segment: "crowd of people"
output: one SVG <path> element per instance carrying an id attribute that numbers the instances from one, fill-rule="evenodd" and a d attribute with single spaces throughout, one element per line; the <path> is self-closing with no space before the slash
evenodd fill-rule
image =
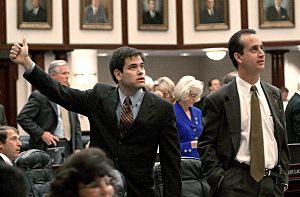
<path id="1" fill-rule="evenodd" d="M 184 76 L 176 83 L 166 75 L 155 80 L 146 75 L 145 60 L 143 53 L 135 48 L 121 47 L 114 50 L 109 63 L 110 73 L 117 86 L 98 83 L 91 89 L 84 91 L 70 88 L 68 83 L 69 69 L 67 62 L 58 60 L 51 63 L 47 75 L 29 56 L 29 48 L 25 38 L 21 44 L 15 42 L 10 52 L 10 60 L 25 67 L 24 78 L 38 89 L 30 95 L 29 100 L 19 114 L 17 120 L 24 130 L 30 134 L 30 147 L 45 150 L 54 146 L 62 146 L 67 150 L 66 159 L 56 173 L 49 191 L 49 196 L 114 196 L 116 192 L 115 184 L 116 178 L 111 170 L 116 169 L 125 177 L 128 196 L 155 196 L 153 173 L 158 148 L 162 174 L 164 196 L 179 197 L 182 191 L 181 178 L 181 157 L 193 157 L 201 160 L 204 174 L 209 185 L 211 196 L 283 196 L 288 186 L 288 172 L 290 159 L 282 94 L 281 90 L 261 80 L 260 75 L 264 68 L 265 58 L 262 41 L 253 29 L 244 29 L 235 33 L 230 39 L 228 45 L 229 55 L 236 70 L 225 75 L 222 82 L 217 78 L 213 78 L 207 82 L 208 93 L 203 95 L 204 83 L 190 75 Z M 21 143 L 17 129 L 7 126 L 0 126 L 0 159 L 11 167 L 20 152 Z M 82 149 L 80 126 L 76 118 L 78 113 L 88 117 L 90 124 L 90 148 Z M 292 107 L 292 101 L 287 105 L 286 114 Z M 67 122 L 63 114 L 63 110 L 67 111 Z M 292 99 L 299 96 L 297 91 Z M 292 124 L 287 122 L 287 128 Z M 289 121 L 295 121 L 291 117 Z"/>

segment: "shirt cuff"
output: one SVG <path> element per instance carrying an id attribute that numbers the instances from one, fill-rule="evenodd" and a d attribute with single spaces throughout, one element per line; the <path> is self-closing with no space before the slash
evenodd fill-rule
<path id="1" fill-rule="evenodd" d="M 35 66 L 36 66 L 34 62 L 33 61 L 31 68 L 27 69 L 25 72 L 26 74 L 30 74 L 33 70 Z"/>

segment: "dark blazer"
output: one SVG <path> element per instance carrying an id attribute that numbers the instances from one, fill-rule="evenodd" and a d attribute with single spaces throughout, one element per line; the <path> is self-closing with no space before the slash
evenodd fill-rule
<path id="1" fill-rule="evenodd" d="M 219 181 L 226 171 L 231 167 L 240 146 L 241 132 L 241 125 L 240 104 L 236 81 L 234 80 L 217 91 L 209 94 L 204 101 L 203 120 L 203 132 L 199 139 L 198 150 L 203 162 L 203 171 L 211 187 L 212 193 L 216 192 Z M 288 172 L 290 157 L 287 142 L 284 111 L 281 97 L 279 89 L 261 81 L 261 85 L 267 99 L 273 119 L 274 125 L 274 135 L 277 142 L 278 150 L 278 163 L 282 166 L 284 177 L 281 181 L 283 183 L 288 183 Z"/>
<path id="2" fill-rule="evenodd" d="M 280 15 L 278 15 L 277 11 L 275 7 L 276 6 L 272 6 L 267 8 L 266 13 L 267 20 L 274 21 L 288 21 L 289 19 L 289 17 L 286 9 L 282 7 L 280 8 L 281 12 L 280 10 Z"/>
<path id="3" fill-rule="evenodd" d="M 4 106 L 0 104 L 0 125 L 7 125 L 8 124 L 7 121 L 6 117 L 5 110 Z"/>
<path id="4" fill-rule="evenodd" d="M 33 10 L 31 10 L 27 12 L 24 13 L 24 19 L 22 19 L 26 22 L 47 22 L 47 12 L 44 8 L 40 7 L 36 15 L 33 12 Z"/>
<path id="5" fill-rule="evenodd" d="M 94 147 L 98 147 L 104 150 L 108 157 L 112 159 L 117 169 L 119 169 L 126 179 L 128 188 L 128 196 L 135 197 L 154 197 L 154 191 L 153 168 L 158 146 L 159 145 L 160 162 L 162 167 L 164 197 L 181 197 L 180 153 L 179 142 L 174 111 L 172 104 L 147 91 L 146 91 L 137 116 L 128 132 L 121 138 L 118 129 L 118 123 L 116 113 L 116 109 L 119 102 L 119 98 L 118 89 L 114 86 L 97 82 L 93 89 L 82 91 L 61 85 L 43 72 L 38 66 L 35 66 L 31 74 L 25 73 L 24 77 L 51 100 L 59 104 L 67 109 L 84 115 L 88 117 L 90 124 L 90 146 Z"/>
<path id="6" fill-rule="evenodd" d="M 159 12 L 155 12 L 155 17 L 151 17 L 150 12 L 148 11 L 144 13 L 143 16 L 143 24 L 163 24 L 163 20 L 162 16 Z"/>
<path id="7" fill-rule="evenodd" d="M 98 10 L 94 16 L 93 11 L 92 5 L 91 7 L 90 5 L 85 8 L 85 22 L 88 23 L 108 23 L 108 22 L 105 11 L 103 7 L 99 7 Z"/>
<path id="8" fill-rule="evenodd" d="M 287 105 L 285 113 L 286 117 L 286 124 L 288 140 L 288 143 L 300 143 L 300 95 L 297 93 L 295 93 L 291 98 Z"/>
<path id="9" fill-rule="evenodd" d="M 48 131 L 54 133 L 58 123 L 58 116 L 57 105 L 49 100 L 42 94 L 36 90 L 31 93 L 31 94 L 27 102 L 17 117 L 17 121 L 22 128 L 30 135 L 29 146 L 31 149 L 34 148 L 42 150 L 46 150 L 48 146 L 42 141 L 41 136 L 44 131 Z M 69 111 L 69 115 L 71 130 L 71 138 L 72 150 L 78 149 L 82 149 L 82 144 L 80 123 L 77 114 Z"/>
<path id="10" fill-rule="evenodd" d="M 224 23 L 224 17 L 216 10 L 214 10 L 214 14 L 213 15 L 209 15 L 208 11 L 206 10 L 208 9 L 204 9 L 201 11 L 200 18 L 200 23 L 206 24 L 207 23 Z"/>

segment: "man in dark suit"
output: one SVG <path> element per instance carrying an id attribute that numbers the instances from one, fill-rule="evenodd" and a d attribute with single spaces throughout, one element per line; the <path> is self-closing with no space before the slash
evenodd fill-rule
<path id="1" fill-rule="evenodd" d="M 6 117 L 5 110 L 4 106 L 0 104 L 0 125 L 7 125 L 7 121 Z"/>
<path id="2" fill-rule="evenodd" d="M 161 14 L 157 11 L 156 10 L 156 0 L 150 0 L 146 1 L 148 2 L 148 11 L 144 12 L 143 17 L 143 24 L 163 24 L 163 18 Z"/>
<path id="3" fill-rule="evenodd" d="M 286 117 L 286 124 L 288 140 L 288 143 L 300 143 L 300 78 L 298 79 L 297 90 L 293 96 L 292 96 L 287 105 L 285 113 Z"/>
<path id="4" fill-rule="evenodd" d="M 180 152 L 178 134 L 176 127 L 176 120 L 172 104 L 161 98 L 143 89 L 145 81 L 144 56 L 142 52 L 130 47 L 120 47 L 113 52 L 110 62 L 110 71 L 112 76 L 118 87 L 109 84 L 97 83 L 93 89 L 82 91 L 63 86 L 53 80 L 47 75 L 36 65 L 32 61 L 28 55 L 28 46 L 24 38 L 22 47 L 16 42 L 13 47 L 10 54 L 11 60 L 24 66 L 26 70 L 25 78 L 50 99 L 68 109 L 84 115 L 88 117 L 90 122 L 90 146 L 102 148 L 106 153 L 114 162 L 115 166 L 125 176 L 128 188 L 128 196 L 133 197 L 155 197 L 154 190 L 153 168 L 158 146 L 162 171 L 164 197 L 181 197 Z M 126 115 L 130 121 L 127 128 L 123 127 L 125 107 L 127 111 Z"/>
<path id="5" fill-rule="evenodd" d="M 206 24 L 209 23 L 224 23 L 224 18 L 221 14 L 220 11 L 215 9 L 215 0 L 206 0 L 205 3 L 205 9 L 201 10 L 200 19 L 200 23 Z"/>
<path id="6" fill-rule="evenodd" d="M 282 101 L 279 89 L 260 80 L 260 73 L 264 70 L 265 55 L 261 41 L 254 30 L 248 29 L 243 29 L 234 34 L 229 41 L 229 54 L 232 61 L 238 72 L 237 78 L 217 91 L 208 95 L 204 101 L 203 120 L 203 132 L 198 141 L 198 150 L 202 160 L 205 174 L 211 189 L 212 195 L 225 197 L 238 196 L 283 196 L 283 192 L 287 189 L 288 179 L 288 171 L 290 160 L 285 125 L 285 119 Z M 253 168 L 257 155 L 251 157 L 251 150 L 253 151 L 257 148 L 249 149 L 260 140 L 251 140 L 255 132 L 260 131 L 260 138 L 261 142 L 258 152 L 262 157 L 257 168 Z M 251 101 L 256 103 L 256 109 L 260 107 L 260 110 L 256 110 L 261 118 L 251 117 L 255 110 L 251 110 Z M 260 128 L 252 133 L 253 127 L 260 124 Z"/>
<path id="7" fill-rule="evenodd" d="M 105 10 L 101 5 L 101 0 L 92 0 L 91 4 L 86 7 L 85 10 L 85 22 L 88 23 L 108 23 L 107 17 L 105 11 Z"/>
<path id="8" fill-rule="evenodd" d="M 288 13 L 286 9 L 281 6 L 282 2 L 282 0 L 274 0 L 274 4 L 271 6 L 267 8 L 266 12 L 266 16 L 267 20 L 274 21 L 288 21 L 289 19 Z"/>
<path id="9" fill-rule="evenodd" d="M 79 121 L 78 116 L 76 113 L 70 111 L 66 113 L 70 116 L 65 118 L 68 120 L 63 119 L 62 113 L 64 109 L 60 106 L 53 102 L 47 99 L 48 98 L 39 92 L 40 91 L 34 90 L 30 96 L 28 101 L 20 112 L 17 117 L 17 121 L 22 128 L 30 135 L 29 147 L 38 149 L 46 151 L 48 147 L 49 148 L 56 146 L 61 146 L 65 148 L 65 158 L 73 152 L 82 148 L 81 130 Z M 70 74 L 69 67 L 66 61 L 62 60 L 54 60 L 50 65 L 48 71 L 49 75 L 54 79 L 63 85 L 69 86 L 69 76 Z M 70 123 L 66 124 L 63 123 Z"/>
<path id="10" fill-rule="evenodd" d="M 24 19 L 22 19 L 26 22 L 47 22 L 47 10 L 40 6 L 40 0 L 31 0 L 32 4 L 32 9 L 28 11 L 24 12 Z"/>
<path id="11" fill-rule="evenodd" d="M 21 145 L 22 145 L 19 139 L 19 132 L 16 128 L 8 126 L 0 126 L 0 163 L 4 163 L 8 165 L 13 165 L 12 162 L 19 156 L 20 152 Z"/>

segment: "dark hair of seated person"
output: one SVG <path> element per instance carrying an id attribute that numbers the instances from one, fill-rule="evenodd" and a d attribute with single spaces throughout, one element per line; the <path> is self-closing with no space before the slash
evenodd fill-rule
<path id="1" fill-rule="evenodd" d="M 29 186 L 26 179 L 24 174 L 21 170 L 16 167 L 8 165 L 4 163 L 0 163 L 0 196 L 11 197 L 27 197 L 29 194 Z"/>
<path id="2" fill-rule="evenodd" d="M 99 187 L 99 177 L 101 180 L 105 178 L 105 185 L 111 185 L 116 192 L 115 185 L 116 179 L 113 174 L 112 162 L 108 159 L 105 153 L 101 150 L 97 148 L 86 148 L 77 153 L 74 153 L 67 158 L 61 167 L 58 168 L 55 174 L 55 177 L 50 186 L 50 192 L 49 197 L 65 197 L 69 196 L 76 197 L 81 197 L 80 192 L 81 188 L 101 188 L 102 186 Z"/>

